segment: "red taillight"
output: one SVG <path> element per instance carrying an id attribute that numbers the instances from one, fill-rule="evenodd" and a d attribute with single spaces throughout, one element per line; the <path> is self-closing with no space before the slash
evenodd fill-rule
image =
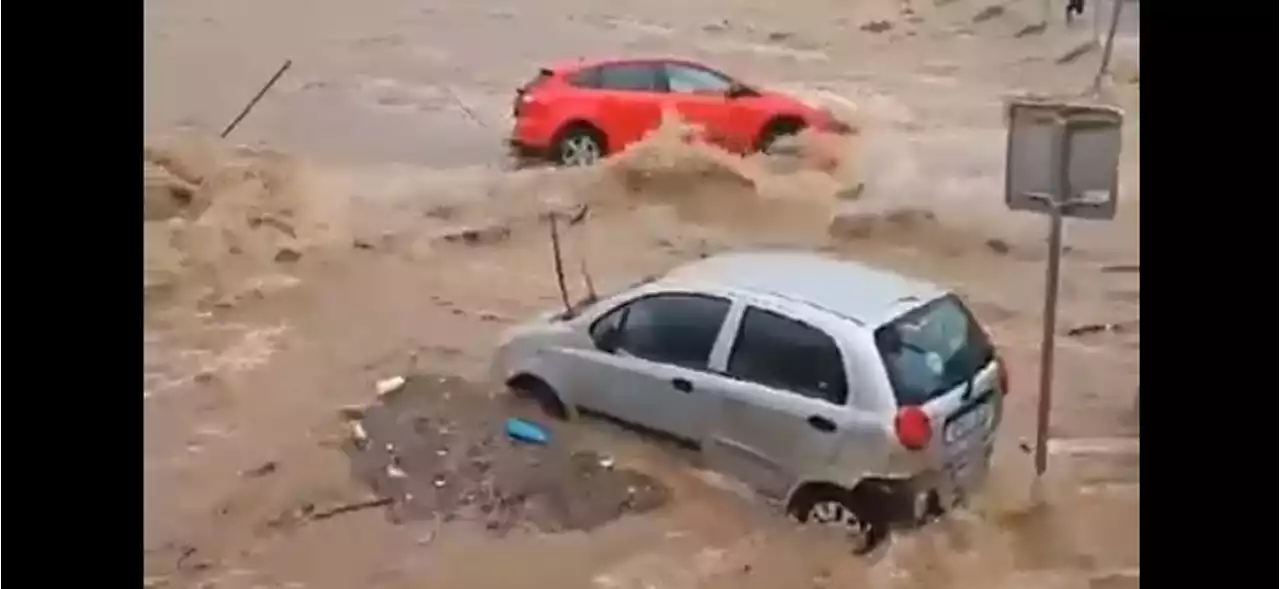
<path id="1" fill-rule="evenodd" d="M 904 447 L 910 450 L 922 450 L 928 446 L 932 437 L 932 425 L 928 416 L 920 407 L 908 406 L 900 409 L 895 417 L 894 423 L 895 431 L 900 442 Z"/>
<path id="2" fill-rule="evenodd" d="M 527 106 L 532 102 L 531 92 L 548 81 L 554 76 L 554 72 L 550 69 L 542 68 L 534 78 L 517 89 L 515 100 L 513 106 L 513 117 L 519 117 L 525 111 Z"/>
<path id="3" fill-rule="evenodd" d="M 1010 393 L 1009 381 L 1009 377 L 1006 363 L 1001 357 L 997 356 L 996 359 L 998 386 L 1002 395 L 1006 395 Z"/>

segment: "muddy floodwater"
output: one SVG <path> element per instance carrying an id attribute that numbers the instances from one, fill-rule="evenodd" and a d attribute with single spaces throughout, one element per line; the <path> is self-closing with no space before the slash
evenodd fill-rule
<path id="1" fill-rule="evenodd" d="M 1079 94 L 1094 78 L 1097 52 L 1063 60 L 1088 35 L 1088 26 L 1024 33 L 1041 9 L 1037 2 L 859 2 L 715 0 L 697 3 L 480 0 L 476 2 L 151 0 L 144 3 L 144 587 L 631 588 L 1115 589 L 1138 586 L 1140 284 L 1136 24 L 1128 20 L 1103 98 L 1127 110 L 1119 213 L 1113 222 L 1069 222 L 1064 256 L 1049 474 L 1034 485 L 1028 441 L 1033 438 L 1045 248 L 1043 218 L 1003 209 L 1003 99 L 1010 94 Z M 1010 369 L 1011 388 L 990 482 L 968 507 L 859 559 L 838 538 L 796 525 L 735 481 L 702 468 L 695 452 L 602 420 L 552 421 L 489 380 L 489 356 L 505 328 L 561 305 L 544 217 L 590 205 L 588 219 L 562 233 L 568 295 L 608 293 L 712 252 L 767 246 L 817 250 L 933 281 L 959 292 L 989 329 Z M 830 109 L 859 129 L 852 138 L 806 136 L 791 157 L 739 157 L 681 140 L 681 122 L 672 120 L 645 142 L 587 170 L 513 169 L 502 155 L 513 91 L 545 62 L 578 56 L 655 55 L 704 59 L 759 85 L 790 92 Z M 227 141 L 213 138 L 286 58 L 295 64 Z M 547 445 L 515 443 L 502 430 L 512 416 L 534 420 L 551 431 Z M 375 383 L 405 376 L 403 389 L 380 397 Z"/>

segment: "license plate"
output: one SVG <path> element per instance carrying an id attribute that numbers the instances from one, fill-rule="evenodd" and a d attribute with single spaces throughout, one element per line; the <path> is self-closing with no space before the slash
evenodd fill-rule
<path id="1" fill-rule="evenodd" d="M 975 408 L 951 421 L 944 429 L 944 441 L 948 444 L 964 439 L 977 430 L 985 430 L 989 423 L 991 416 L 991 403 L 986 403 Z"/>

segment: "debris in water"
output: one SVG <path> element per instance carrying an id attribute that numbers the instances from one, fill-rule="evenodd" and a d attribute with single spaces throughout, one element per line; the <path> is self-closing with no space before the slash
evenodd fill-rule
<path id="1" fill-rule="evenodd" d="M 1128 321 L 1130 322 L 1092 324 L 1088 324 L 1072 328 L 1066 332 L 1068 336 L 1079 336 L 1107 332 L 1123 333 L 1138 326 L 1138 321 Z"/>
<path id="2" fill-rule="evenodd" d="M 994 19 L 1005 14 L 1006 11 L 1003 5 L 989 5 L 974 15 L 972 18 L 972 23 L 979 23 Z"/>
<path id="3" fill-rule="evenodd" d="M 340 408 L 339 411 L 339 415 L 348 420 L 357 420 L 362 418 L 366 411 L 366 407 L 359 405 L 348 405 Z"/>
<path id="4" fill-rule="evenodd" d="M 259 466 L 245 471 L 241 473 L 243 477 L 254 478 L 261 477 L 275 472 L 278 468 L 278 463 L 274 461 L 268 461 Z"/>
<path id="5" fill-rule="evenodd" d="M 615 460 L 611 457 L 605 456 L 599 460 L 599 464 L 601 468 L 608 470 L 613 468 L 615 464 Z"/>
<path id="6" fill-rule="evenodd" d="M 354 421 L 350 423 L 351 435 L 353 440 L 357 446 L 363 448 L 367 441 L 368 437 L 362 424 Z"/>
<path id="7" fill-rule="evenodd" d="M 867 32 L 875 33 L 879 33 L 887 31 L 893 28 L 893 24 L 886 20 L 873 20 L 860 26 L 860 29 Z"/>
<path id="8" fill-rule="evenodd" d="M 1012 249 L 1009 243 L 999 238 L 990 238 L 985 243 L 986 247 L 991 251 L 997 254 L 1008 254 Z"/>
<path id="9" fill-rule="evenodd" d="M 386 395 L 396 391 L 402 388 L 406 382 L 405 378 L 401 376 L 397 376 L 379 381 L 376 385 L 377 394 L 380 396 Z"/>
<path id="10" fill-rule="evenodd" d="M 1096 40 L 1090 38 L 1087 42 L 1082 42 L 1058 57 L 1055 61 L 1056 64 L 1063 65 L 1073 63 L 1083 56 L 1091 52 L 1098 47 Z"/>
<path id="11" fill-rule="evenodd" d="M 274 257 L 274 260 L 279 263 L 292 263 L 297 261 L 302 257 L 302 253 L 298 250 L 293 248 L 285 247 L 279 249 Z"/>
<path id="12" fill-rule="evenodd" d="M 509 437 L 514 440 L 539 445 L 543 445 L 549 443 L 549 437 L 545 429 L 537 424 L 523 419 L 515 418 L 511 418 L 506 423 L 506 432 Z"/>
<path id="13" fill-rule="evenodd" d="M 489 245 L 499 243 L 509 239 L 511 231 L 508 227 L 500 225 L 492 225 L 481 227 L 462 227 L 448 231 L 442 236 L 445 241 L 452 243 L 460 243 L 468 245 Z"/>
<path id="14" fill-rule="evenodd" d="M 386 466 L 387 476 L 391 478 L 396 479 L 406 478 L 407 474 L 401 469 L 397 466 L 393 464 Z"/>
<path id="15" fill-rule="evenodd" d="M 731 24 L 726 20 L 722 20 L 717 22 L 710 22 L 701 26 L 702 30 L 708 32 L 723 32 L 729 29 Z"/>
<path id="16" fill-rule="evenodd" d="M 1019 30 L 1014 36 L 1016 38 L 1021 38 L 1030 36 L 1043 34 L 1047 29 L 1047 23 L 1041 21 L 1041 23 L 1029 25 Z"/>
<path id="17" fill-rule="evenodd" d="M 339 515 L 365 509 L 385 506 L 389 505 L 393 502 L 391 498 L 373 498 L 367 500 L 341 505 L 322 511 L 314 513 L 310 518 L 314 520 L 324 520 Z"/>
<path id="18" fill-rule="evenodd" d="M 484 311 L 486 312 L 481 312 L 478 316 L 482 321 L 489 322 L 498 322 L 506 320 L 502 315 L 488 311 Z"/>

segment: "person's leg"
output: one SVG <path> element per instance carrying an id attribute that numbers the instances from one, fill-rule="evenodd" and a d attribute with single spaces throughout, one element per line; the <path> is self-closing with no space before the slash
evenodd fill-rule
<path id="1" fill-rule="evenodd" d="M 1074 16 L 1082 14 L 1083 10 L 1083 0 L 1068 0 L 1066 11 L 1066 18 L 1068 23 L 1072 22 Z"/>

